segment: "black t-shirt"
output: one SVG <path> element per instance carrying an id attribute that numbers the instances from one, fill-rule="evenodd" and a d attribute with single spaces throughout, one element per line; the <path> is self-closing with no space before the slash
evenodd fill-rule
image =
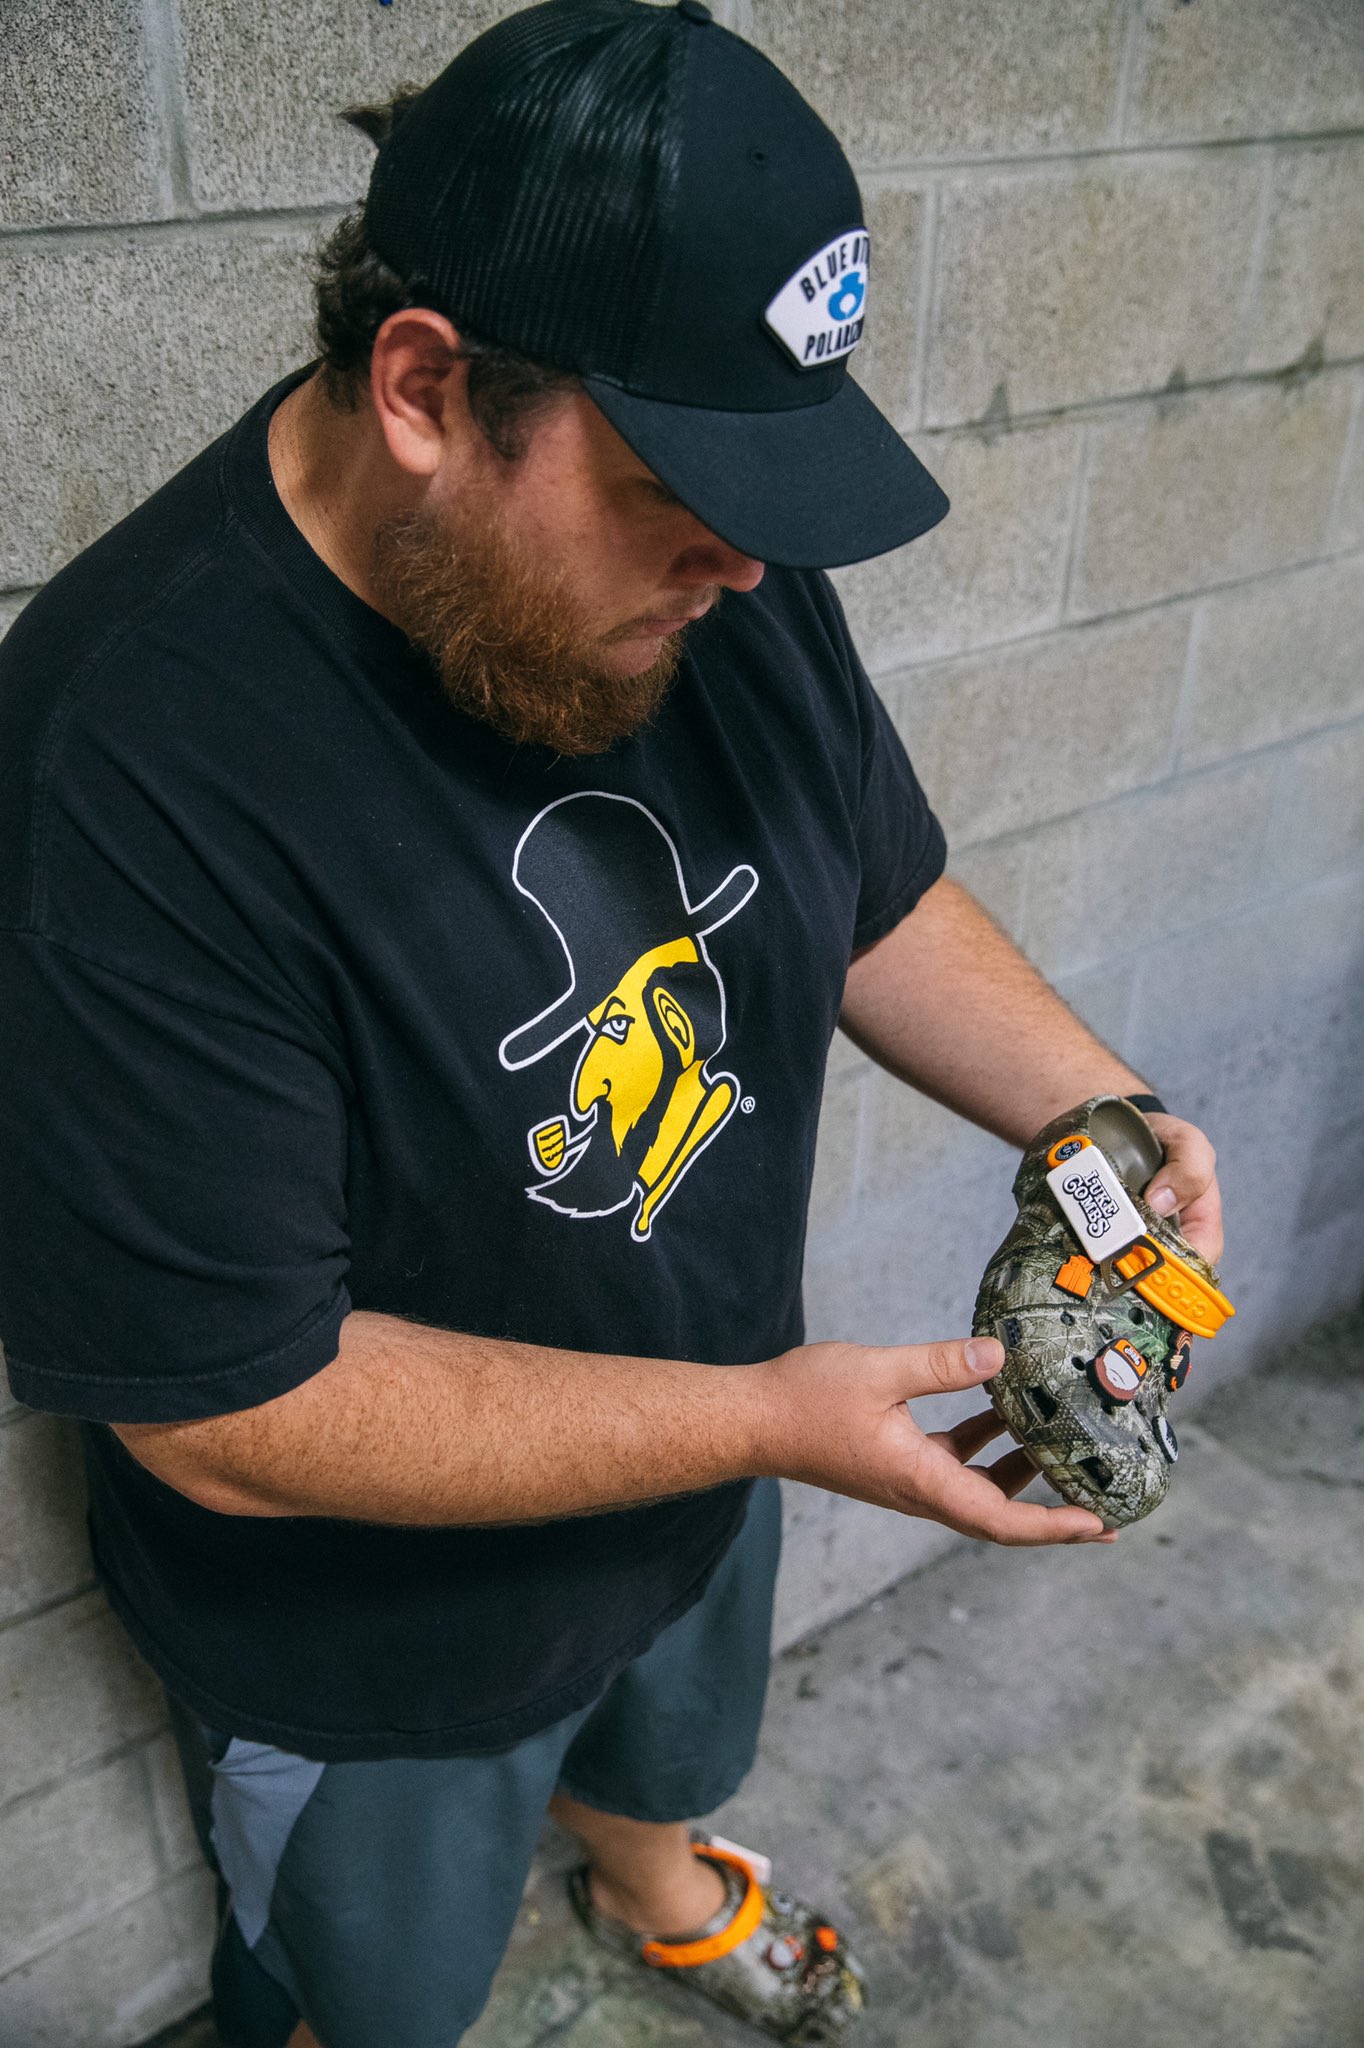
<path id="1" fill-rule="evenodd" d="M 213 1416 L 277 1397 L 329 1364 L 351 1306 L 473 1333 L 599 1352 L 742 1364 L 801 1341 L 801 1257 L 823 1070 L 851 951 L 891 929 L 942 871 L 943 838 L 856 656 L 826 577 L 776 569 L 692 629 L 676 682 L 654 724 L 604 755 L 574 760 L 511 745 L 449 705 L 424 658 L 328 570 L 288 518 L 269 475 L 266 426 L 290 379 L 31 602 L 0 649 L 0 948 L 0 1330 L 17 1399 L 85 1420 L 95 1562 L 113 1605 L 166 1685 L 214 1726 L 328 1759 L 471 1752 L 509 1744 L 586 1702 L 701 1592 L 744 1514 L 745 1484 L 540 1526 L 410 1529 L 328 1519 L 221 1516 L 148 1475 L 106 1425 Z"/>

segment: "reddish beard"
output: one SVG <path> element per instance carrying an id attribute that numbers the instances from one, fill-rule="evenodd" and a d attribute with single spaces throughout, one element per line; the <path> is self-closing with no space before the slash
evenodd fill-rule
<path id="1" fill-rule="evenodd" d="M 681 657 L 681 633 L 668 635 L 651 665 L 632 676 L 615 675 L 602 661 L 601 649 L 614 635 L 589 632 L 561 574 L 551 577 L 537 572 L 511 536 L 492 518 L 453 525 L 428 508 L 397 516 L 381 525 L 375 540 L 372 575 L 384 611 L 433 662 L 446 695 L 461 710 L 485 722 L 514 744 L 539 744 L 566 755 L 599 754 L 652 719 L 667 691 Z"/>

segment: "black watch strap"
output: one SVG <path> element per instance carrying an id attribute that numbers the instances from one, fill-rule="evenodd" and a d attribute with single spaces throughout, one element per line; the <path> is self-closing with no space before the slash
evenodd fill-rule
<path id="1" fill-rule="evenodd" d="M 1150 1093 L 1131 1093 L 1124 1098 L 1143 1113 L 1166 1115 L 1170 1114 L 1162 1100 L 1157 1095 Z"/>

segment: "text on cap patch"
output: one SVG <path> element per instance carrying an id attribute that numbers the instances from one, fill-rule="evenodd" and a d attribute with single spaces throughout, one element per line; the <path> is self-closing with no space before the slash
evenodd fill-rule
<path id="1" fill-rule="evenodd" d="M 766 308 L 764 319 L 801 368 L 812 368 L 852 352 L 861 339 L 865 320 L 870 244 L 866 231 L 861 227 L 850 229 L 820 249 L 785 283 Z"/>

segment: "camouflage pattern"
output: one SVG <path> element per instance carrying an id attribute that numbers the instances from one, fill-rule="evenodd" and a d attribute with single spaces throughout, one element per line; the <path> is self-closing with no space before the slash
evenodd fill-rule
<path id="1" fill-rule="evenodd" d="M 1016 1221 L 986 1269 L 975 1307 L 972 1332 L 996 1337 L 1006 1346 L 1006 1364 L 988 1385 L 995 1411 L 1062 1498 L 1099 1514 L 1109 1528 L 1136 1522 L 1157 1507 L 1167 1494 L 1178 1446 L 1166 1412 L 1187 1371 L 1190 1337 L 1130 1289 L 1114 1295 L 1097 1268 L 1082 1298 L 1057 1285 L 1057 1274 L 1077 1252 L 1078 1240 L 1047 1183 L 1047 1152 L 1071 1134 L 1088 1136 L 1117 1170 L 1150 1236 L 1215 1286 L 1217 1274 L 1168 1221 L 1151 1211 L 1139 1192 L 1159 1164 L 1162 1148 L 1139 1111 L 1115 1096 L 1094 1098 L 1051 1122 L 1028 1146 L 1012 1187 L 1019 1208 Z M 1128 1340 L 1149 1367 L 1134 1398 L 1114 1401 L 1103 1390 L 1096 1360 L 1118 1340 Z M 1094 1133 L 1095 1112 L 1106 1143 Z"/>
<path id="2" fill-rule="evenodd" d="M 732 2014 L 779 2040 L 808 2048 L 843 2043 L 865 2002 L 863 1970 L 823 1913 L 780 1890 L 763 1885 L 763 1918 L 753 1934 L 723 1957 L 691 1966 L 644 1965 L 689 1986 Z M 611 1950 L 640 1962 L 646 1938 L 624 1923 L 598 1911 L 590 1901 L 584 1866 L 569 1876 L 570 1896 L 577 1916 L 593 1937 Z M 686 1938 L 692 1940 L 718 1933 L 732 1921 L 745 1896 L 746 1879 L 729 1864 L 715 1863 L 726 1884 L 726 1899 L 713 1918 Z M 700 1854 L 708 1837 L 693 1832 Z"/>

